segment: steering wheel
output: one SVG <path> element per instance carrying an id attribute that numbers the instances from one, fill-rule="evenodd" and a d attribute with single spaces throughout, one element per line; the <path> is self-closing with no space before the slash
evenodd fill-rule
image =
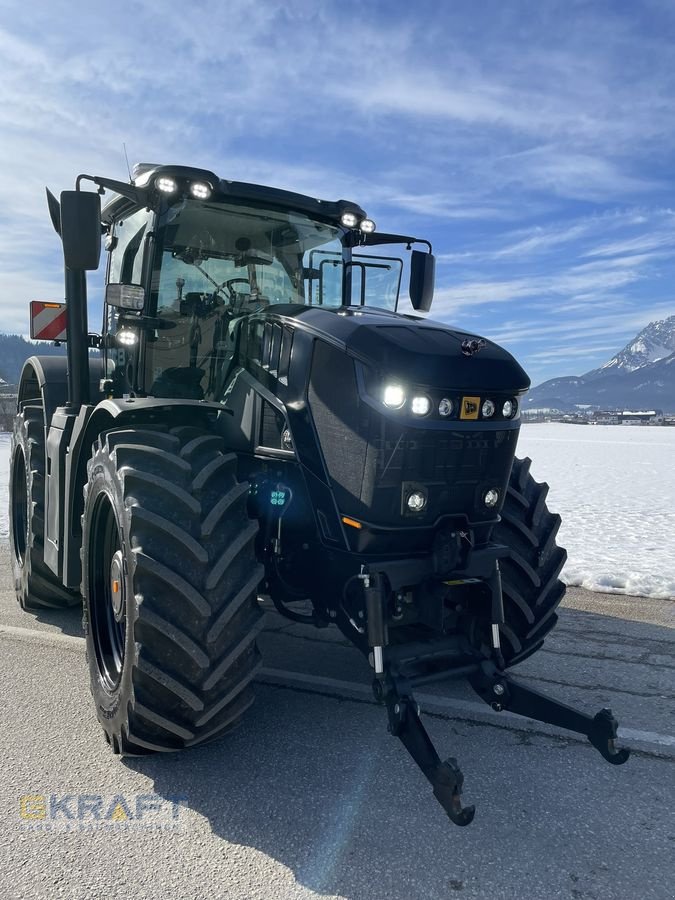
<path id="1" fill-rule="evenodd" d="M 236 300 L 236 296 L 238 292 L 232 289 L 232 285 L 239 283 L 246 284 L 250 288 L 250 283 L 248 278 L 238 277 L 224 281 L 219 287 L 218 290 L 225 288 L 228 292 L 230 301 L 233 302 Z"/>

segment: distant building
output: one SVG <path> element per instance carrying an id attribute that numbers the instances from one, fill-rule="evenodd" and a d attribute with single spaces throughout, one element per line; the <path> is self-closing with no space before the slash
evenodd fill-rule
<path id="1" fill-rule="evenodd" d="M 602 410 L 598 410 L 592 413 L 592 419 L 595 424 L 615 425 L 619 424 L 619 414 L 617 411 L 609 410 L 610 411 Z"/>
<path id="2" fill-rule="evenodd" d="M 652 425 L 664 423 L 664 415 L 662 410 L 650 410 L 648 411 L 624 411 L 619 413 L 619 423 L 623 425 Z"/>

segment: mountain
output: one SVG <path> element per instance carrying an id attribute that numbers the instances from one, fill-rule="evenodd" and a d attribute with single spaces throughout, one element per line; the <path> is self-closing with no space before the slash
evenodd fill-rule
<path id="1" fill-rule="evenodd" d="M 612 409 L 661 409 L 665 412 L 675 413 L 675 314 L 663 320 L 650 323 L 618 353 L 602 366 L 579 376 L 570 376 L 552 379 L 532 389 L 527 396 L 524 409 L 552 408 L 567 411 L 581 405 Z"/>
<path id="2" fill-rule="evenodd" d="M 648 325 L 614 357 L 598 369 L 592 370 L 583 377 L 590 378 L 604 376 L 612 370 L 623 372 L 632 372 L 651 363 L 657 362 L 671 355 L 675 350 L 675 314 L 664 320 L 653 322 Z"/>
<path id="3" fill-rule="evenodd" d="M 18 335 L 0 334 L 0 383 L 4 381 L 10 385 L 17 384 L 21 370 L 26 359 L 33 355 L 51 356 L 56 355 L 65 355 L 66 350 L 65 345 L 58 347 L 46 342 L 33 343 Z"/>

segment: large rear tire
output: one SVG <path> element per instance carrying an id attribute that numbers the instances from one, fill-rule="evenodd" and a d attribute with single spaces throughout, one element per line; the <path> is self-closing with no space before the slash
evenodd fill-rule
<path id="1" fill-rule="evenodd" d="M 39 403 L 24 406 L 15 418 L 10 457 L 9 521 L 12 568 L 17 599 L 22 609 L 27 611 L 48 608 L 61 608 L 73 606 L 81 600 L 78 592 L 66 589 L 44 561 L 45 505 L 45 435 L 43 406 Z"/>
<path id="2" fill-rule="evenodd" d="M 493 531 L 493 540 L 509 547 L 509 555 L 500 562 L 504 603 L 505 624 L 500 626 L 502 651 L 507 666 L 515 665 L 539 649 L 557 621 L 557 609 L 565 594 L 565 586 L 559 577 L 567 556 L 566 551 L 557 545 L 556 537 L 561 521 L 560 516 L 549 511 L 546 504 L 548 484 L 536 482 L 530 473 L 531 460 L 515 458 L 500 522 Z M 487 622 L 477 623 L 485 644 L 488 631 Z"/>
<path id="3" fill-rule="evenodd" d="M 253 700 L 251 682 L 261 662 L 255 639 L 263 622 L 256 591 L 264 573 L 253 552 L 257 525 L 246 512 L 248 485 L 236 480 L 236 456 L 224 452 L 222 439 L 199 428 L 183 427 L 168 431 L 148 429 L 117 429 L 100 436 L 89 464 L 83 520 L 83 573 L 84 619 L 91 687 L 99 720 L 115 753 L 130 754 L 179 750 L 219 736 L 236 724 Z"/>

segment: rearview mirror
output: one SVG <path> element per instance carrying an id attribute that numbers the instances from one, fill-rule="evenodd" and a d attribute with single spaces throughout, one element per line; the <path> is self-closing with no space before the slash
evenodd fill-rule
<path id="1" fill-rule="evenodd" d="M 105 298 L 105 302 L 110 306 L 139 311 L 143 309 L 145 296 L 145 291 L 143 287 L 139 285 L 131 285 L 115 283 L 111 283 L 106 286 Z"/>
<path id="2" fill-rule="evenodd" d="M 235 258 L 234 262 L 235 266 L 240 267 L 251 265 L 270 265 L 274 263 L 274 256 L 258 249 L 252 249 L 244 252 L 239 256 Z"/>
<path id="3" fill-rule="evenodd" d="M 62 191 L 60 202 L 60 231 L 63 244 L 65 267 L 71 270 L 94 270 L 98 268 L 101 250 L 101 210 L 100 195 L 91 191 Z"/>
<path id="4" fill-rule="evenodd" d="M 428 312 L 432 304 L 435 279 L 435 258 L 432 254 L 414 249 L 411 253 L 411 260 L 409 290 L 409 295 L 413 308 L 418 311 Z"/>

